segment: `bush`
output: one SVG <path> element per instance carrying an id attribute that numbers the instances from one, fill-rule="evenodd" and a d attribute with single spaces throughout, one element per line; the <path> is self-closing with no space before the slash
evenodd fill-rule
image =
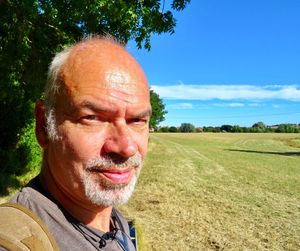
<path id="1" fill-rule="evenodd" d="M 169 127 L 168 131 L 174 133 L 174 132 L 178 132 L 178 131 L 177 127 L 173 126 L 172 126 L 170 127 Z"/>
<path id="2" fill-rule="evenodd" d="M 17 150 L 20 151 L 26 151 L 26 160 L 23 159 L 20 168 L 25 168 L 25 171 L 35 171 L 40 170 L 41 165 L 42 153 L 41 149 L 36 139 L 35 132 L 35 122 L 33 119 L 30 124 L 29 123 L 27 127 L 25 127 L 21 135 L 17 145 Z"/>
<path id="3" fill-rule="evenodd" d="M 195 132 L 195 126 L 190 123 L 182 123 L 179 129 L 180 132 L 188 133 L 189 132 Z"/>
<path id="4" fill-rule="evenodd" d="M 196 130 L 197 133 L 199 133 L 203 132 L 203 128 L 199 127 L 197 127 Z"/>
<path id="5" fill-rule="evenodd" d="M 164 127 L 160 127 L 158 131 L 161 132 L 168 132 L 169 127 L 167 126 L 162 126 Z"/>
<path id="6" fill-rule="evenodd" d="M 21 132 L 18 139 L 18 142 L 14 150 L 10 151 L 6 151 L 0 148 L 0 157 L 5 157 L 5 165 L 3 165 L 0 171 L 0 195 L 7 195 L 10 188 L 14 189 L 18 189 L 22 185 L 28 181 L 28 177 L 38 173 L 40 169 L 42 156 L 40 148 L 36 140 L 35 133 L 35 124 L 32 119 L 30 122 Z"/>
<path id="7" fill-rule="evenodd" d="M 220 128 L 221 131 L 224 132 L 231 132 L 233 127 L 230 125 L 222 125 Z"/>

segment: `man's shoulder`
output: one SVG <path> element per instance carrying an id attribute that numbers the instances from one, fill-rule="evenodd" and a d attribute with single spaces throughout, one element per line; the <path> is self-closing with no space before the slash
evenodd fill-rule
<path id="1" fill-rule="evenodd" d="M 39 192 L 31 187 L 23 187 L 20 191 L 11 198 L 10 198 L 9 202 L 14 203 L 20 204 L 28 208 L 30 208 L 32 204 L 33 203 L 38 202 L 42 196 L 41 196 L 40 192 Z"/>
<path id="2" fill-rule="evenodd" d="M 36 213 L 41 216 L 40 213 L 44 211 L 48 211 L 49 213 L 54 212 L 52 213 L 57 213 L 57 211 L 60 211 L 57 205 L 57 204 L 47 197 L 37 183 L 38 177 L 37 177 L 32 180 L 16 194 L 9 200 L 9 202 L 14 203 L 20 204 Z"/>
<path id="3" fill-rule="evenodd" d="M 35 197 L 34 195 L 38 193 L 40 193 L 30 185 L 35 178 L 32 180 L 24 187 L 11 198 L 10 198 L 9 202 L 14 203 L 21 204 L 25 206 Z"/>
<path id="4" fill-rule="evenodd" d="M 54 238 L 42 220 L 29 209 L 19 204 L 13 203 L 6 203 L 0 205 L 0 246 L 0 250 L 46 250 L 48 251 L 59 250 L 58 246 Z"/>
<path id="5" fill-rule="evenodd" d="M 55 208 L 55 204 L 49 200 L 46 196 L 41 193 L 37 187 L 33 185 L 32 181 L 24 187 L 5 204 L 2 204 L 0 208 L 1 213 L 0 216 L 0 246 L 10 250 L 17 250 L 16 247 L 21 247 L 25 243 L 30 250 L 54 250 L 49 246 L 53 246 L 55 250 L 59 250 L 50 230 L 48 225 L 47 218 L 49 218 L 49 212 L 54 212 Z M 47 243 L 48 247 L 44 248 Z"/>
<path id="6" fill-rule="evenodd" d="M 28 209 L 41 219 L 41 220 L 47 227 L 53 236 L 59 246 L 60 250 L 72 250 L 76 251 L 83 250 L 88 250 L 90 246 L 77 230 L 75 230 L 68 218 L 58 204 L 45 194 L 40 189 L 33 186 L 29 183 L 29 185 L 23 188 L 14 196 L 10 199 L 9 203 L 16 203 Z"/>

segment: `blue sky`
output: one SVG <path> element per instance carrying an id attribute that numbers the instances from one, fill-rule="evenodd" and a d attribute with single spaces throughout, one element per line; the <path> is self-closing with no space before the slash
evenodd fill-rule
<path id="1" fill-rule="evenodd" d="M 160 95 L 164 102 L 168 113 L 165 120 L 161 125 L 178 126 L 184 122 L 192 123 L 196 126 L 219 126 L 225 124 L 249 126 L 260 120 L 269 125 L 283 123 L 300 123 L 300 0 L 193 0 L 183 12 L 175 13 L 177 21 L 177 26 L 173 35 L 152 36 L 151 42 L 152 48 L 150 52 L 143 50 L 137 50 L 134 43 L 128 43 L 129 50 L 141 64 L 145 71 L 152 89 Z"/>

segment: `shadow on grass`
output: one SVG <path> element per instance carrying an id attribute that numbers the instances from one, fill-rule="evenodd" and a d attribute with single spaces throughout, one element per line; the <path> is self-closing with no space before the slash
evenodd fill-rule
<path id="1" fill-rule="evenodd" d="M 249 150 L 233 149 L 227 149 L 225 150 L 236 152 L 254 153 L 265 154 L 281 155 L 284 156 L 300 156 L 300 152 L 282 152 L 266 151 Z"/>

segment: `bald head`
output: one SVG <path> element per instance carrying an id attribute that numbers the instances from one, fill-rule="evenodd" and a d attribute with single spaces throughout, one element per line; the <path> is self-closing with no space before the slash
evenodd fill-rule
<path id="1" fill-rule="evenodd" d="M 85 88 L 87 83 L 94 84 L 98 81 L 98 88 L 105 90 L 108 84 L 122 92 L 132 93 L 138 85 L 148 88 L 147 80 L 142 69 L 136 61 L 126 50 L 123 45 L 110 36 L 106 37 L 91 37 L 76 44 L 62 51 L 55 56 L 49 68 L 48 79 L 45 94 L 45 104 L 47 110 L 55 107 L 56 99 L 60 92 L 65 90 L 70 91 L 77 91 L 81 88 Z M 133 73 L 136 76 L 133 83 L 131 78 Z"/>

